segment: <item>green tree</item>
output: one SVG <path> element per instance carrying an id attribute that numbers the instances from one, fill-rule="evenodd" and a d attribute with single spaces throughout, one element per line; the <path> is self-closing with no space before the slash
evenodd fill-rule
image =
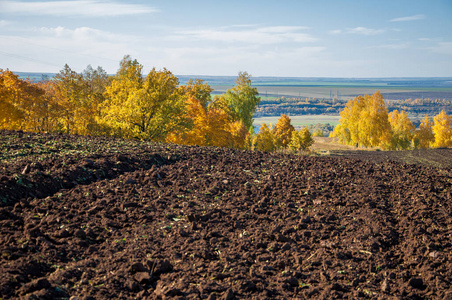
<path id="1" fill-rule="evenodd" d="M 218 103 L 226 102 L 226 103 L 229 108 L 229 113 L 232 115 L 233 121 L 241 121 L 244 125 L 250 132 L 254 132 L 253 125 L 253 116 L 257 106 L 260 104 L 261 98 L 257 96 L 259 95 L 257 89 L 252 87 L 251 76 L 246 72 L 240 72 L 235 82 L 236 84 L 233 88 L 228 90 L 224 96 L 219 96 L 225 99 L 217 99 Z M 227 111 L 226 109 L 223 110 Z"/>

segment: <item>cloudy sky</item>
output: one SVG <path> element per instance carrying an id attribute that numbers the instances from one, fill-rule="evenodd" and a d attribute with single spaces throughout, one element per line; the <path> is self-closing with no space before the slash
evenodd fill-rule
<path id="1" fill-rule="evenodd" d="M 145 73 L 153 67 L 160 69 L 165 67 L 177 75 L 235 75 L 240 71 L 246 71 L 255 76 L 334 77 L 452 77 L 452 0 L 220 0 L 130 0 L 74 0 L 60 1 L 0 0 L 0 68 L 28 72 L 58 72 L 66 64 L 79 73 L 89 64 L 94 67 L 101 66 L 109 73 L 115 73 L 123 56 L 129 54 L 143 65 Z"/>

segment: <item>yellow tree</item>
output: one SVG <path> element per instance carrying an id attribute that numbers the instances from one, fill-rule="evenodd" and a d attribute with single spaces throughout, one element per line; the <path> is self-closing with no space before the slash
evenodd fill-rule
<path id="1" fill-rule="evenodd" d="M 292 132 L 296 130 L 295 129 L 291 123 L 291 120 L 287 115 L 283 114 L 281 116 L 273 129 L 273 133 L 276 139 L 276 143 L 278 148 L 287 148 L 287 147 L 290 142 L 292 137 Z"/>
<path id="2" fill-rule="evenodd" d="M 300 150 L 300 149 L 305 151 L 310 149 L 314 141 L 310 132 L 306 127 L 303 127 L 298 131 L 293 130 L 291 140 L 289 144 L 289 148 L 293 150 Z"/>
<path id="3" fill-rule="evenodd" d="M 169 132 L 180 126 L 182 121 L 180 117 L 183 113 L 184 101 L 178 86 L 179 82 L 177 78 L 171 72 L 166 69 L 157 71 L 154 67 L 144 79 L 142 75 L 142 67 L 136 60 L 132 60 L 130 56 L 126 56 L 121 62 L 121 66 L 111 84 L 106 88 L 105 97 L 106 95 L 105 106 L 101 119 L 103 124 L 107 127 L 112 135 L 130 138 L 135 138 L 157 140 L 164 140 Z"/>
<path id="4" fill-rule="evenodd" d="M 414 137 L 415 129 L 414 125 L 412 123 L 409 119 L 407 113 L 404 111 L 398 112 L 398 110 L 395 110 L 388 114 L 389 120 L 392 128 L 391 141 L 389 149 L 396 150 L 405 150 L 409 148 Z"/>
<path id="5" fill-rule="evenodd" d="M 86 98 L 82 102 L 82 112 L 84 116 L 84 134 L 97 135 L 105 133 L 99 123 L 99 120 L 101 116 L 101 109 L 102 105 L 105 100 L 105 94 L 106 88 L 110 83 L 110 78 L 102 67 L 98 67 L 94 70 L 89 64 L 88 66 L 81 75 L 83 83 L 84 94 Z"/>
<path id="6" fill-rule="evenodd" d="M 428 148 L 434 143 L 435 139 L 435 135 L 434 135 L 432 127 L 433 127 L 433 123 L 428 115 L 426 115 L 421 122 L 419 129 L 415 134 L 415 139 L 417 142 L 419 148 L 426 149 Z"/>
<path id="7" fill-rule="evenodd" d="M 388 112 L 382 96 L 378 91 L 371 96 L 368 95 L 355 97 L 354 99 L 349 101 L 343 111 L 339 112 L 341 117 L 338 124 L 334 130 L 332 136 L 338 138 L 339 142 L 346 144 L 350 144 L 359 145 L 367 147 L 372 146 L 379 146 L 386 147 L 390 143 L 391 131 L 391 127 L 388 118 Z"/>
<path id="8" fill-rule="evenodd" d="M 85 134 L 83 127 L 85 119 L 87 116 L 84 112 L 84 107 L 86 104 L 85 90 L 83 84 L 82 76 L 74 71 L 66 64 L 62 70 L 54 77 L 55 91 L 55 96 L 61 110 L 58 112 L 60 127 L 64 132 L 72 134 L 76 133 L 79 134 Z"/>
<path id="9" fill-rule="evenodd" d="M 359 140 L 362 145 L 366 147 L 373 146 L 371 147 L 382 146 L 384 149 L 390 142 L 391 132 L 391 128 L 388 117 L 388 111 L 383 99 L 383 97 L 379 91 L 376 91 L 373 96 L 365 95 L 365 104 L 364 109 L 360 115 L 359 124 Z"/>
<path id="10" fill-rule="evenodd" d="M 271 152 L 277 150 L 276 139 L 272 131 L 271 127 L 269 128 L 267 124 L 263 123 L 260 128 L 259 132 L 255 137 L 253 142 L 255 150 Z"/>
<path id="11" fill-rule="evenodd" d="M 358 96 L 353 99 L 348 101 L 345 108 L 340 112 L 341 119 L 340 117 L 339 123 L 334 129 L 332 133 L 332 137 L 338 138 L 340 143 L 352 145 L 359 144 L 359 124 L 360 116 L 366 104 L 363 96 Z"/>
<path id="12" fill-rule="evenodd" d="M 447 115 L 443 109 L 438 115 L 434 117 L 434 124 L 432 128 L 435 136 L 435 141 L 433 146 L 438 148 L 441 147 L 452 147 L 452 116 Z"/>
<path id="13" fill-rule="evenodd" d="M 63 110 L 58 103 L 56 96 L 56 86 L 53 81 L 49 80 L 48 80 L 37 83 L 37 85 L 45 92 L 42 96 L 42 101 L 39 102 L 33 113 L 35 114 L 34 123 L 35 130 L 39 132 L 46 132 L 62 131 L 62 129 L 58 122 L 59 118 L 59 112 Z"/>

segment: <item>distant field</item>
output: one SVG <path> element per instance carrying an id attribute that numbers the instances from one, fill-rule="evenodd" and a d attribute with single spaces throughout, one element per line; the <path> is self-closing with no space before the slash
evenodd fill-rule
<path id="1" fill-rule="evenodd" d="M 253 86 L 257 88 L 262 98 L 270 100 L 281 97 L 291 97 L 325 99 L 335 98 L 341 100 L 347 100 L 357 95 L 372 94 L 376 91 L 379 90 L 387 100 L 395 100 L 413 98 L 447 99 L 452 100 L 452 78 L 312 78 L 306 77 L 302 78 L 292 77 L 252 77 Z M 190 79 L 194 79 L 198 78 L 203 80 L 211 86 L 214 90 L 213 94 L 221 94 L 235 85 L 236 76 L 210 76 L 188 75 L 175 75 L 180 79 L 180 84 L 184 84 Z M 36 73 L 16 72 L 23 79 L 28 78 L 33 81 L 37 81 L 54 78 L 55 73 Z"/>
<path id="2" fill-rule="evenodd" d="M 425 98 L 436 99 L 452 99 L 452 88 L 424 87 L 407 87 L 385 86 L 355 86 L 351 87 L 347 86 L 307 86 L 285 85 L 262 86 L 260 85 L 256 87 L 261 97 L 269 100 L 281 97 L 293 97 L 306 98 L 327 99 L 336 98 L 340 100 L 347 100 L 356 97 L 357 95 L 372 94 L 379 90 L 383 95 L 385 99 L 390 100 Z M 223 93 L 228 89 L 234 87 L 226 85 L 211 86 L 217 94 Z"/>
<path id="3" fill-rule="evenodd" d="M 293 126 L 298 129 L 303 126 L 306 126 L 318 124 L 329 124 L 335 126 L 337 125 L 340 118 L 340 116 L 322 115 L 305 115 L 301 116 L 289 116 L 291 120 Z M 280 117 L 263 117 L 254 119 L 254 125 L 258 130 L 263 123 L 275 125 Z"/>

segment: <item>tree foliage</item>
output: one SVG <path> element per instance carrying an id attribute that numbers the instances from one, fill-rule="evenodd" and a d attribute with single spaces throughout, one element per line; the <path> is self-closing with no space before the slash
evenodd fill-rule
<path id="1" fill-rule="evenodd" d="M 434 117 L 434 124 L 432 128 L 434 133 L 435 139 L 433 146 L 438 148 L 441 147 L 452 147 L 452 116 L 448 115 L 442 110 L 438 115 Z"/>
<path id="2" fill-rule="evenodd" d="M 190 145 L 211 146 L 239 148 L 246 148 L 249 134 L 247 130 L 241 121 L 232 121 L 229 114 L 219 106 L 210 105 L 211 94 L 212 88 L 200 80 L 188 81 L 186 85 L 181 87 L 186 98 L 185 115 L 184 114 L 185 123 L 185 127 L 176 129 L 167 136 L 167 142 Z"/>
<path id="3" fill-rule="evenodd" d="M 221 99 L 216 99 L 217 104 L 223 106 L 228 105 L 227 109 L 223 107 L 223 110 L 229 113 L 234 121 L 241 121 L 250 132 L 253 132 L 253 116 L 257 106 L 259 105 L 261 100 L 257 89 L 252 87 L 251 76 L 246 72 L 239 72 L 238 76 L 235 82 L 237 84 L 231 89 L 227 90 L 226 94 L 219 97 Z"/>
<path id="4" fill-rule="evenodd" d="M 296 130 L 295 129 L 291 123 L 291 119 L 286 115 L 283 114 L 279 119 L 273 129 L 273 133 L 275 137 L 276 141 L 276 144 L 277 148 L 287 148 L 290 142 L 292 137 L 292 132 Z"/>
<path id="5" fill-rule="evenodd" d="M 345 144 L 358 145 L 366 147 L 373 147 L 380 146 L 384 148 L 390 146 L 391 128 L 388 117 L 388 111 L 386 107 L 381 94 L 377 91 L 373 96 L 368 95 L 355 97 L 354 99 L 349 101 L 344 109 L 340 114 L 341 117 L 338 124 L 334 130 L 332 136 L 338 138 L 339 141 Z"/>
<path id="6" fill-rule="evenodd" d="M 253 142 L 254 148 L 255 150 L 271 152 L 276 150 L 277 146 L 276 139 L 273 133 L 272 128 L 267 125 L 268 124 L 263 123 L 260 128 L 259 132 L 255 137 Z"/>
<path id="7" fill-rule="evenodd" d="M 393 112 L 389 113 L 388 117 L 391 125 L 391 141 L 389 149 L 394 150 L 406 150 L 411 147 L 415 132 L 416 129 L 410 120 L 409 121 L 408 114 L 404 111 L 398 112 L 398 110 L 394 110 Z"/>
<path id="8" fill-rule="evenodd" d="M 12 130 L 39 130 L 36 119 L 39 118 L 40 108 L 43 104 L 43 99 L 44 91 L 38 86 L 27 81 L 19 79 L 17 75 L 10 71 L 0 69 L 0 128 Z"/>
<path id="9" fill-rule="evenodd" d="M 144 79 L 142 75 L 142 67 L 136 60 L 132 60 L 128 55 L 121 61 L 121 66 L 111 83 L 106 89 L 105 95 L 107 99 L 105 107 L 102 112 L 102 123 L 107 127 L 110 134 L 127 138 L 134 138 L 156 140 L 164 140 L 169 132 L 181 125 L 182 120 L 180 119 L 183 109 L 184 102 L 181 96 L 181 90 L 178 86 L 179 82 L 177 78 L 169 71 L 165 69 L 157 71 L 154 67 Z"/>
<path id="10" fill-rule="evenodd" d="M 48 89 L 57 103 L 54 107 L 57 111 L 57 130 L 73 134 L 87 135 L 92 134 L 100 134 L 102 131 L 98 122 L 101 106 L 105 100 L 104 95 L 105 88 L 109 83 L 109 78 L 105 71 L 99 66 L 96 71 L 89 65 L 81 74 L 74 71 L 66 64 L 62 70 L 56 75 L 54 80 L 51 82 L 54 86 Z"/>
<path id="11" fill-rule="evenodd" d="M 432 144 L 433 144 L 435 140 L 435 136 L 433 132 L 433 123 L 431 119 L 428 115 L 426 115 L 421 122 L 419 126 L 419 130 L 415 132 L 415 140 L 418 148 L 425 149 L 430 148 Z"/>
<path id="12" fill-rule="evenodd" d="M 302 150 L 306 151 L 310 149 L 314 141 L 310 132 L 306 127 L 302 127 L 299 131 L 294 130 L 293 132 L 292 130 L 292 135 L 291 140 L 289 144 L 289 148 L 293 150 Z"/>

